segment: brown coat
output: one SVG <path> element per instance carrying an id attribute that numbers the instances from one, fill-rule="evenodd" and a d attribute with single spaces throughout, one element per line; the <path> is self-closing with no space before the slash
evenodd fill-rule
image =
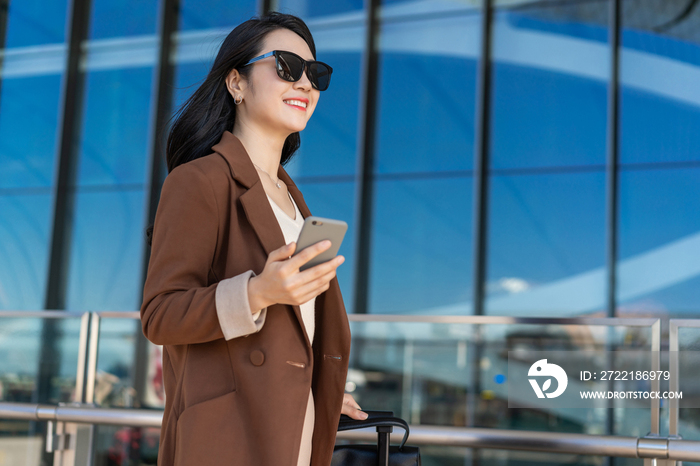
<path id="1" fill-rule="evenodd" d="M 309 389 L 313 390 L 316 411 L 311 466 L 326 466 L 330 464 L 346 380 L 350 342 L 349 326 L 337 279 L 331 281 L 330 288 L 316 298 L 316 330 L 313 346 L 308 340 L 298 306 L 278 304 L 269 307 L 262 330 L 246 336 L 225 340 L 215 309 L 215 294 L 218 281 L 252 270 L 261 274 L 269 253 L 285 244 L 283 235 L 256 171 L 241 142 L 229 132 L 225 132 L 212 154 L 179 166 L 169 174 L 163 186 L 154 226 L 154 234 L 141 314 L 144 335 L 153 343 L 164 345 L 163 368 L 166 402 L 160 441 L 158 464 L 165 466 L 241 465 L 246 466 L 296 466 Z M 277 175 L 285 182 L 304 217 L 311 215 L 300 192 L 281 166 Z"/>

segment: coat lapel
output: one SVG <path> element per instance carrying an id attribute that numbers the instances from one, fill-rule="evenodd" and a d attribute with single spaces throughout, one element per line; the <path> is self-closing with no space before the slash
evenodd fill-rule
<path id="1" fill-rule="evenodd" d="M 238 138 L 228 131 L 225 131 L 219 143 L 212 147 L 214 151 L 220 154 L 228 163 L 232 177 L 248 189 L 238 197 L 246 216 L 262 245 L 267 255 L 286 244 L 285 239 L 254 166 L 243 145 Z M 284 169 L 280 166 L 278 175 L 285 183 L 304 218 L 311 215 L 306 205 L 300 192 Z M 292 305 L 295 314 L 308 346 L 310 347 L 311 343 L 305 329 L 301 315 L 301 311 L 299 305 Z"/>
<path id="2" fill-rule="evenodd" d="M 284 237 L 269 202 L 257 172 L 240 140 L 227 130 L 223 135 L 220 142 L 211 149 L 222 155 L 229 165 L 231 176 L 248 189 L 239 198 L 241 204 L 250 223 L 268 255 L 274 250 L 285 245 Z"/>
<path id="3" fill-rule="evenodd" d="M 284 237 L 261 183 L 256 183 L 239 197 L 240 202 L 250 223 L 268 255 L 273 251 L 285 245 Z"/>

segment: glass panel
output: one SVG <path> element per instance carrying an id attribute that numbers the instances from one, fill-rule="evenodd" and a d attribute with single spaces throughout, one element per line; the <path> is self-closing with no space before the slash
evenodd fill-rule
<path id="1" fill-rule="evenodd" d="M 61 402 L 75 401 L 75 391 L 80 325 L 80 318 L 56 319 L 21 318 L 0 318 L 0 401 L 7 402 L 38 403 L 55 405 Z M 44 449 L 46 423 L 15 420 L 1 420 L 0 428 L 0 464 L 28 466 L 39 465 L 42 458 L 52 465 L 52 455 L 43 453 Z"/>
<path id="2" fill-rule="evenodd" d="M 74 401 L 80 328 L 80 318 L 53 319 L 25 318 L 0 318 L 0 389 L 0 400 L 7 402 L 26 402 L 55 404 Z M 50 380 L 38 382 L 40 366 L 44 374 L 50 375 Z M 49 387 L 47 392 L 38 394 L 38 383 L 42 383 Z M 42 344 L 53 349 L 42 353 Z"/>
<path id="3" fill-rule="evenodd" d="M 578 325 L 489 324 L 484 325 L 378 322 L 351 322 L 353 339 L 350 368 L 346 390 L 351 393 L 363 408 L 373 410 L 390 410 L 413 424 L 455 426 L 470 426 L 505 429 L 606 434 L 608 415 L 615 415 L 615 435 L 645 436 L 650 427 L 650 402 L 646 408 L 609 410 L 605 408 L 574 409 L 554 408 L 540 409 L 530 408 L 508 409 L 508 384 L 530 386 L 525 380 L 508 380 L 508 351 L 515 351 L 519 348 L 577 351 L 603 351 L 609 345 L 617 350 L 651 351 L 651 332 L 649 327 L 613 327 Z"/>
<path id="4" fill-rule="evenodd" d="M 681 328 L 678 333 L 679 339 L 679 388 L 683 393 L 683 399 L 698 400 L 700 375 L 698 360 L 700 353 L 700 328 Z M 700 440 L 700 411 L 696 408 L 684 408 L 681 401 L 679 412 L 678 432 L 684 439 L 693 440 Z M 661 419 L 665 422 L 668 418 L 668 412 L 663 410 Z M 683 463 L 692 465 L 697 463 Z"/>
<path id="5" fill-rule="evenodd" d="M 201 29 L 220 28 L 226 29 L 228 32 L 240 23 L 257 15 L 257 2 L 254 0 L 239 0 L 235 1 L 225 0 L 180 0 L 180 30 L 184 31 Z"/>
<path id="6" fill-rule="evenodd" d="M 700 161 L 700 156 L 693 136 L 700 124 L 700 95 L 697 84 L 700 74 L 700 14 L 686 0 L 623 0 L 623 5 L 620 59 L 621 96 L 620 100 L 621 146 L 620 159 L 622 163 L 644 163 Z"/>
<path id="7" fill-rule="evenodd" d="M 45 194 L 38 193 L 34 194 L 0 195 L 0 268 L 0 310 L 38 310 L 43 309 L 47 282 L 49 256 L 50 214 L 53 204 L 53 196 L 50 192 Z"/>
<path id="8" fill-rule="evenodd" d="M 323 182 L 305 183 L 302 178 L 297 185 L 302 192 L 312 215 L 342 220 L 348 223 L 348 229 L 338 254 L 345 256 L 345 261 L 337 270 L 337 276 L 341 289 L 346 310 L 350 313 L 354 311 L 354 280 L 355 236 L 356 230 L 353 226 L 355 222 L 355 206 L 354 202 L 356 186 L 354 182 Z"/>
<path id="9" fill-rule="evenodd" d="M 98 350 L 98 369 L 95 388 L 95 403 L 101 407 L 118 408 L 146 408 L 163 409 L 165 403 L 162 380 L 162 347 L 154 345 L 143 338 L 140 319 L 101 318 Z M 160 428 L 138 428 L 107 426 L 96 426 L 96 443 L 94 464 L 98 466 L 155 464 L 157 456 Z"/>
<path id="10" fill-rule="evenodd" d="M 553 2 L 551 7 L 546 1 L 545 6 L 529 7 L 511 10 L 501 10 L 496 13 L 493 26 L 494 54 L 493 78 L 491 156 L 493 169 L 550 166 L 605 165 L 607 82 L 609 75 L 609 49 L 607 43 L 607 2 Z"/>
<path id="11" fill-rule="evenodd" d="M 159 11 L 159 0 L 92 0 L 91 7 L 90 32 L 88 36 L 92 39 L 100 39 L 116 37 L 142 35 L 156 33 L 157 16 Z"/>
<path id="12" fill-rule="evenodd" d="M 454 17 L 450 15 L 406 21 L 386 22 L 381 26 L 378 89 L 376 161 L 375 172 L 382 173 L 429 172 L 442 171 L 464 171 L 472 169 L 473 161 L 476 61 L 478 54 L 480 14 L 476 12 L 470 15 Z"/>
<path id="13" fill-rule="evenodd" d="M 58 111 L 63 64 L 52 64 L 52 59 L 63 56 L 61 51 L 46 52 L 35 47 L 33 52 L 22 53 L 9 52 L 5 55 L 0 100 L 0 209 L 0 303 L 0 309 L 41 309 L 44 305 L 49 256 L 51 210 L 53 206 L 53 187 L 57 146 Z"/>
<path id="14" fill-rule="evenodd" d="M 139 68 L 115 69 L 105 71 L 93 71 L 88 74 L 86 85 L 86 99 L 80 145 L 80 158 L 78 180 L 78 185 L 104 185 L 143 184 L 145 175 L 149 151 L 148 138 L 151 95 L 152 68 Z"/>
<path id="15" fill-rule="evenodd" d="M 372 226 L 369 304 L 369 312 L 383 314 L 467 314 L 471 312 L 472 258 L 472 238 L 471 234 L 472 210 L 471 196 L 473 180 L 469 177 L 434 177 L 426 179 L 396 179 L 376 180 Z"/>
<path id="16" fill-rule="evenodd" d="M 323 1 L 323 2 L 311 0 L 277 0 L 275 10 L 299 16 L 306 20 L 313 17 L 324 17 L 323 20 L 344 19 L 350 18 L 355 19 L 361 18 L 363 4 L 363 0 L 343 0 Z"/>
<path id="17" fill-rule="evenodd" d="M 101 319 L 98 352 L 98 369 L 95 386 L 95 403 L 102 407 L 140 407 L 140 395 L 135 386 L 134 362 L 136 355 L 138 334 L 141 330 L 140 321 L 135 319 Z"/>
<path id="18" fill-rule="evenodd" d="M 61 91 L 61 75 L 25 76 L 21 78 L 7 79 L 2 80 L 0 103 L 0 167 L 0 188 L 51 187 L 53 182 L 57 149 L 58 108 Z"/>
<path id="19" fill-rule="evenodd" d="M 144 206 L 144 194 L 142 190 L 110 190 L 99 192 L 81 191 L 77 193 L 75 210 L 77 217 L 74 223 L 71 247 L 70 269 L 67 299 L 67 308 L 81 310 L 120 310 L 133 311 L 139 309 L 141 302 L 143 249 L 145 245 Z"/>
<path id="20" fill-rule="evenodd" d="M 487 292 L 486 309 L 488 314 L 497 315 L 537 316 L 548 315 L 557 317 L 597 311 L 605 308 L 605 171 L 587 173 L 568 173 L 500 176 L 492 176 L 490 182 Z"/>
<path id="21" fill-rule="evenodd" d="M 11 0 L 3 3 L 8 15 L 7 33 L 5 40 L 5 47 L 9 48 L 47 44 L 61 43 L 65 41 L 65 30 L 68 2 L 64 0 Z"/>
<path id="22" fill-rule="evenodd" d="M 700 219 L 697 214 L 700 195 L 700 168 L 687 169 L 622 170 L 620 174 L 620 200 L 618 286 L 619 313 L 672 316 L 685 315 L 696 317 L 700 307 Z"/>
<path id="23" fill-rule="evenodd" d="M 418 3 L 383 7 L 380 34 L 375 173 L 379 173 L 374 187 L 369 298 L 369 313 L 412 313 L 461 314 L 471 312 L 471 232 L 472 186 L 470 177 L 473 159 L 476 59 L 478 55 L 480 13 L 474 9 L 458 16 L 441 11 L 426 16 Z"/>
<path id="24" fill-rule="evenodd" d="M 100 332 L 98 350 L 98 370 L 95 387 L 95 403 L 102 407 L 151 408 L 163 409 L 165 401 L 162 386 L 162 347 L 153 344 L 143 338 L 140 319 L 132 318 L 101 318 L 100 323 Z M 141 377 L 137 376 L 137 371 L 142 371 Z"/>

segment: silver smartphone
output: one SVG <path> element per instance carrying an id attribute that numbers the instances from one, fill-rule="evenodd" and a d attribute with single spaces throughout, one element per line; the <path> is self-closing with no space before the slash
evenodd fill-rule
<path id="1" fill-rule="evenodd" d="M 300 271 L 302 271 L 332 259 L 336 256 L 340 247 L 348 227 L 346 222 L 339 220 L 313 216 L 306 217 L 299 236 L 294 256 L 301 252 L 304 249 L 320 241 L 327 240 L 331 240 L 331 247 L 327 250 L 316 256 L 300 267 Z"/>

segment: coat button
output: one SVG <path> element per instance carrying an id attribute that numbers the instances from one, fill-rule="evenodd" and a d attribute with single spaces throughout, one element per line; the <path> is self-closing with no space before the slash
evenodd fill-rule
<path id="1" fill-rule="evenodd" d="M 259 350 L 255 350 L 251 352 L 250 356 L 250 360 L 253 365 L 257 366 L 261 366 L 264 362 L 265 357 L 263 352 Z"/>

